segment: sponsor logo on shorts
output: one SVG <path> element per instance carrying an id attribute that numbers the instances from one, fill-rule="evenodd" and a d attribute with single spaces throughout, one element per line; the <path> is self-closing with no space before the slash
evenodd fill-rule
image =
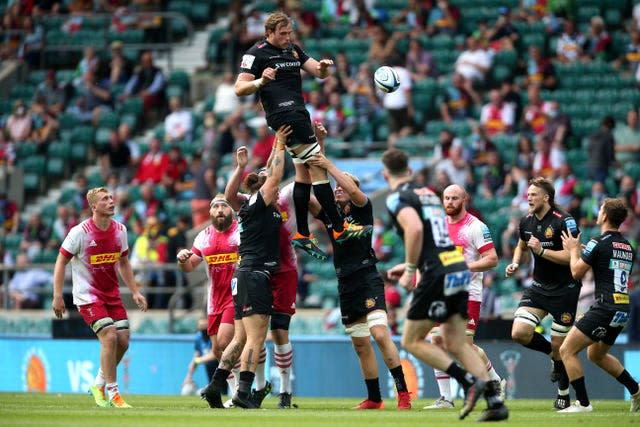
<path id="1" fill-rule="evenodd" d="M 601 339 L 605 337 L 606 335 L 606 328 L 601 326 L 599 326 L 592 331 L 592 335 L 596 338 Z"/>
<path id="2" fill-rule="evenodd" d="M 628 294 L 618 293 L 614 293 L 613 296 L 614 304 L 629 304 L 630 300 Z"/>
<path id="3" fill-rule="evenodd" d="M 228 263 L 234 263 L 238 261 L 238 253 L 223 253 L 221 254 L 216 254 L 205 256 L 206 263 L 210 265 Z"/>
<path id="4" fill-rule="evenodd" d="M 456 250 L 452 251 L 448 251 L 439 253 L 438 256 L 443 266 L 447 266 L 455 263 L 464 262 L 464 258 L 461 253 Z"/>
<path id="5" fill-rule="evenodd" d="M 120 253 L 116 252 L 112 253 L 108 253 L 91 255 L 88 262 L 92 265 L 97 265 L 102 264 L 113 263 L 117 262 L 120 258 Z"/>
<path id="6" fill-rule="evenodd" d="M 566 312 L 561 315 L 561 319 L 562 323 L 566 324 L 571 323 L 573 316 L 569 313 Z"/>
<path id="7" fill-rule="evenodd" d="M 365 301 L 365 307 L 368 309 L 373 308 L 375 305 L 375 299 L 371 298 L 367 298 Z"/>

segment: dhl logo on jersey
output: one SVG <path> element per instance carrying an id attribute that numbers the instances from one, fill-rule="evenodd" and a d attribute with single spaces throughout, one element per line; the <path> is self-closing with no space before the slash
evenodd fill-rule
<path id="1" fill-rule="evenodd" d="M 613 293 L 614 304 L 629 304 L 630 300 L 629 296 L 628 294 L 618 293 Z"/>
<path id="2" fill-rule="evenodd" d="M 102 264 L 113 263 L 117 262 L 120 258 L 120 253 L 115 252 L 113 253 L 108 253 L 91 255 L 89 261 L 90 265 L 97 265 Z"/>
<path id="3" fill-rule="evenodd" d="M 457 251 L 461 254 L 465 253 L 464 252 L 464 249 L 462 245 L 455 245 L 455 247 L 456 251 Z"/>
<path id="4" fill-rule="evenodd" d="M 281 219 L 283 223 L 288 221 L 288 212 L 286 210 L 282 210 L 281 212 L 280 210 L 281 218 Z"/>
<path id="5" fill-rule="evenodd" d="M 238 253 L 227 253 L 225 254 L 219 254 L 209 255 L 205 257 L 206 262 L 210 265 L 228 263 L 234 263 L 238 261 Z"/>
<path id="6" fill-rule="evenodd" d="M 443 266 L 447 266 L 455 263 L 464 262 L 464 258 L 461 253 L 456 250 L 448 251 L 439 253 L 438 256 Z"/>

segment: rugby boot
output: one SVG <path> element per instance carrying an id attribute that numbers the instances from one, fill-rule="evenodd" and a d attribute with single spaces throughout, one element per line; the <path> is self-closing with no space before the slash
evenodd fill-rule
<path id="1" fill-rule="evenodd" d="M 375 402 L 368 399 L 365 399 L 352 409 L 365 410 L 372 410 L 383 409 L 384 407 L 384 403 L 382 400 L 379 402 Z"/>
<path id="2" fill-rule="evenodd" d="M 317 239 L 311 233 L 309 236 L 305 236 L 297 232 L 292 239 L 293 246 L 298 248 L 304 251 L 311 256 L 322 261 L 326 260 L 328 258 L 326 254 L 317 246 Z"/>
<path id="3" fill-rule="evenodd" d="M 333 236 L 335 241 L 340 244 L 350 239 L 362 237 L 372 233 L 373 229 L 372 225 L 361 225 L 351 222 L 345 221 L 343 225 L 343 230 L 339 231 L 333 230 Z"/>
<path id="4" fill-rule="evenodd" d="M 499 406 L 494 408 L 489 408 L 485 409 L 477 421 L 481 422 L 490 421 L 496 421 L 507 420 L 509 413 L 507 408 L 503 403 Z"/>
<path id="5" fill-rule="evenodd" d="M 478 378 L 469 388 L 466 393 L 466 395 L 463 407 L 460 412 L 459 419 L 464 419 L 469 413 L 473 411 L 478 400 L 484 393 L 487 382 Z"/>
<path id="6" fill-rule="evenodd" d="M 576 400 L 573 405 L 572 405 L 557 412 L 562 413 L 573 413 L 590 412 L 594 411 L 592 405 L 584 406 L 577 400 Z"/>
<path id="7" fill-rule="evenodd" d="M 272 384 L 266 380 L 265 387 L 259 390 L 253 389 L 250 394 L 249 398 L 253 403 L 256 407 L 260 407 L 262 402 L 266 396 L 270 394 L 272 390 Z"/>
<path id="8" fill-rule="evenodd" d="M 210 407 L 211 408 L 224 408 L 221 397 L 221 393 L 213 388 L 214 387 L 210 384 L 205 387 L 201 391 L 200 395 L 203 400 L 206 400 Z"/>
<path id="9" fill-rule="evenodd" d="M 454 404 L 452 401 L 448 400 L 443 396 L 440 396 L 435 402 L 429 405 L 427 405 L 422 409 L 450 409 L 454 408 Z"/>
<path id="10" fill-rule="evenodd" d="M 291 401 L 292 395 L 289 393 L 284 392 L 279 394 L 279 399 L 278 408 L 283 409 L 290 409 L 292 406 Z"/>

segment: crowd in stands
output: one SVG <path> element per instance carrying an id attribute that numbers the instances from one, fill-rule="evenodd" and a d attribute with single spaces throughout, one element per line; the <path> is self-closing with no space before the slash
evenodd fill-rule
<path id="1" fill-rule="evenodd" d="M 585 1 L 339 0 L 309 1 L 279 0 L 274 5 L 294 18 L 296 41 L 314 58 L 331 57 L 336 64 L 329 78 L 321 81 L 304 76 L 303 86 L 312 120 L 323 122 L 329 133 L 325 149 L 331 157 L 375 157 L 388 146 L 397 146 L 417 157 L 426 157 L 429 167 L 417 172 L 417 178 L 439 190 L 452 182 L 465 186 L 472 196 L 471 210 L 489 224 L 501 259 L 508 260 L 517 239 L 517 220 L 527 209 L 526 191 L 530 177 L 544 176 L 554 181 L 559 206 L 578 219 L 585 238 L 597 233 L 595 219 L 600 200 L 607 196 L 623 196 L 633 213 L 621 229 L 635 245 L 640 238 L 640 122 L 640 4 L 636 1 Z M 156 67 L 151 50 L 127 54 L 126 43 L 114 37 L 107 47 L 87 46 L 70 69 L 40 68 L 43 59 L 37 55 L 43 31 L 79 31 L 91 21 L 82 12 L 114 12 L 107 29 L 143 29 L 143 41 L 155 35 L 152 24 L 128 19 L 126 10 L 162 10 L 159 2 L 138 0 L 131 2 L 81 2 L 14 2 L 4 9 L 3 30 L 23 30 L 5 34 L 0 55 L 28 63 L 31 75 L 41 76 L 32 93 L 16 92 L 3 101 L 0 159 L 5 165 L 26 166 L 25 155 L 47 155 L 60 143 L 85 146 L 88 151 L 73 160 L 84 166 L 99 165 L 99 174 L 88 176 L 73 166 L 77 186 L 58 201 L 66 207 L 52 217 L 19 221 L 16 205 L 0 196 L 5 235 L 22 234 L 26 245 L 4 251 L 9 257 L 24 253 L 32 263 L 42 259 L 34 246 L 54 248 L 63 231 L 87 214 L 83 193 L 94 184 L 106 184 L 117 195 L 118 219 L 128 224 L 132 247 L 146 253 L 139 260 L 171 260 L 171 237 L 208 220 L 208 200 L 223 188 L 234 150 L 242 144 L 250 147 L 253 168 L 264 166 L 273 139 L 255 97 L 240 99 L 234 93 L 235 72 L 242 53 L 263 35 L 263 23 L 275 2 L 219 2 L 229 6 L 224 25 L 212 28 L 206 54 L 217 80 L 216 90 L 198 108 L 190 103 L 187 90 L 177 90 L 170 71 Z M 488 305 L 482 310 L 487 318 L 508 312 L 519 298 L 512 294 L 531 284 L 529 271 L 505 281 L 499 269 L 486 277 Z M 375 68 L 383 64 L 394 66 L 401 78 L 400 90 L 387 95 L 376 90 L 372 78 Z M 398 257 L 383 214 L 379 212 L 376 251 L 383 267 Z M 160 274 L 139 279 L 157 286 L 173 286 L 175 278 Z M 321 280 L 300 284 L 301 302 L 307 301 Z M 304 272 L 323 278 L 318 266 L 306 261 Z M 161 294 L 151 307 L 167 307 Z M 81 143 L 83 129 L 88 129 L 90 141 Z M 60 28 L 51 30 L 50 20 L 56 18 Z M 153 128 L 153 137 L 140 136 Z"/>

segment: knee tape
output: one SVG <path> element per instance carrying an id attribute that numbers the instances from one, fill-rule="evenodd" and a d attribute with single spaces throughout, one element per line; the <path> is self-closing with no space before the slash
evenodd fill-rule
<path id="1" fill-rule="evenodd" d="M 346 328 L 345 332 L 350 336 L 355 337 L 368 337 L 370 336 L 370 332 L 369 327 L 367 323 L 359 323 L 355 324 L 350 327 Z"/>
<path id="2" fill-rule="evenodd" d="M 531 313 L 523 307 L 519 307 L 516 311 L 514 315 L 514 322 L 522 322 L 527 324 L 535 328 L 540 322 L 540 320 L 535 314 Z"/>
<path id="3" fill-rule="evenodd" d="M 288 330 L 290 325 L 291 320 L 291 316 L 281 313 L 274 313 L 271 317 L 271 321 L 270 325 L 272 330 L 278 329 L 283 330 Z"/>
<path id="4" fill-rule="evenodd" d="M 114 322 L 117 330 L 125 330 L 129 329 L 129 323 L 128 319 L 124 319 Z"/>
<path id="5" fill-rule="evenodd" d="M 369 329 L 374 326 L 379 325 L 387 327 L 388 326 L 387 313 L 381 310 L 377 310 L 367 314 L 367 325 Z"/>
<path id="6" fill-rule="evenodd" d="M 112 318 L 108 317 L 103 318 L 99 319 L 92 323 L 91 327 L 93 331 L 97 334 L 102 330 L 107 327 L 109 327 L 114 326 L 114 322 Z"/>
<path id="7" fill-rule="evenodd" d="M 294 163 L 306 163 L 313 155 L 321 152 L 320 145 L 316 142 L 308 145 L 298 145 L 290 147 L 286 147 L 288 152 L 291 156 Z M 303 147 L 302 151 L 295 153 L 293 152 L 293 148 Z"/>
<path id="8" fill-rule="evenodd" d="M 552 336 L 556 336 L 565 337 L 568 333 L 571 327 L 572 326 L 568 326 L 557 324 L 556 322 L 552 322 L 550 334 Z"/>

